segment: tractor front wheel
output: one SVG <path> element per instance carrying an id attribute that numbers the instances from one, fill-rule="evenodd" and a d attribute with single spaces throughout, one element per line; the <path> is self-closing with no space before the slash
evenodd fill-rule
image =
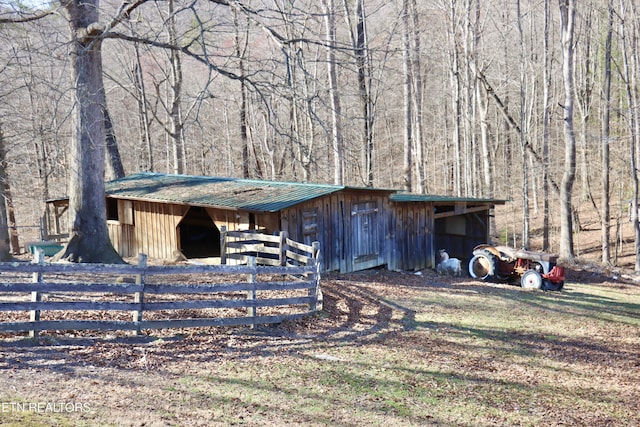
<path id="1" fill-rule="evenodd" d="M 496 259 L 494 255 L 488 251 L 482 251 L 473 256 L 469 263 L 469 273 L 474 279 L 485 280 L 493 280 L 496 273 Z"/>
<path id="2" fill-rule="evenodd" d="M 521 281 L 521 287 L 529 289 L 541 289 L 543 285 L 543 279 L 541 275 L 538 271 L 534 270 L 526 270 L 522 276 Z"/>

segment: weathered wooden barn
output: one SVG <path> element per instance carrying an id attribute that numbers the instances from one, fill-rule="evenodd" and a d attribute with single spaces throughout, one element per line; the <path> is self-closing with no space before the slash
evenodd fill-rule
<path id="1" fill-rule="evenodd" d="M 452 256 L 469 257 L 474 245 L 488 241 L 488 218 L 494 205 L 503 201 L 484 199 L 464 199 L 400 193 L 396 190 L 332 185 L 151 173 L 140 173 L 106 183 L 108 228 L 114 247 L 123 257 L 134 256 L 143 251 L 151 258 L 172 259 L 179 255 L 189 258 L 220 257 L 220 233 L 224 226 L 228 230 L 257 230 L 270 235 L 286 231 L 290 239 L 309 244 L 314 241 L 320 242 L 323 271 L 351 272 L 384 265 L 393 270 L 415 270 L 435 267 L 435 249 L 447 248 Z M 62 198 L 53 202 L 61 213 Z"/>
<path id="2" fill-rule="evenodd" d="M 478 244 L 490 242 L 490 222 L 495 204 L 504 204 L 506 200 L 455 197 L 397 192 L 391 195 L 393 241 L 391 245 L 392 254 L 389 258 L 389 268 L 395 270 L 416 270 L 436 267 L 436 253 L 441 249 L 445 249 L 451 257 L 456 257 L 466 262 L 471 256 L 473 248 Z"/>

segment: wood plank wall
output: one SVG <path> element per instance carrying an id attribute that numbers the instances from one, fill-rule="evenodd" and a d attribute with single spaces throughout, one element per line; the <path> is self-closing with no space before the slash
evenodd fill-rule
<path id="1" fill-rule="evenodd" d="M 292 239 L 300 242 L 319 241 L 322 249 L 322 271 L 349 272 L 378 265 L 387 264 L 390 270 L 418 270 L 426 268 L 435 268 L 434 235 L 436 235 L 433 204 L 429 202 L 414 202 L 408 203 L 390 202 L 387 194 L 362 191 L 343 191 L 303 203 L 277 213 L 255 214 L 255 224 L 270 233 L 284 229 Z M 135 226 L 110 225 L 110 235 L 117 250 L 124 256 L 130 256 L 139 252 L 146 252 L 150 258 L 173 259 L 179 244 L 177 226 L 188 210 L 188 206 L 137 201 L 133 203 Z M 353 214 L 355 205 L 374 202 L 378 212 L 376 225 L 380 251 L 376 260 L 367 259 L 367 263 L 354 263 L 358 245 L 354 245 Z M 230 230 L 238 230 L 238 212 L 215 209 L 206 209 L 219 229 L 223 224 Z M 466 231 L 476 241 L 479 225 L 475 219 L 469 222 L 472 229 Z M 473 215 L 485 217 L 484 211 Z"/>
<path id="2" fill-rule="evenodd" d="M 413 202 L 409 203 L 392 203 L 393 209 L 392 225 L 393 239 L 389 261 L 389 270 L 418 270 L 435 267 L 433 245 L 433 204 L 429 202 Z"/>
<path id="3" fill-rule="evenodd" d="M 116 221 L 108 221 L 107 225 L 110 239 L 115 250 L 123 257 L 131 257 L 136 255 L 135 248 L 134 225 L 122 224 Z"/>
<path id="4" fill-rule="evenodd" d="M 344 191 L 306 202 L 282 211 L 280 220 L 282 230 L 286 230 L 293 240 L 304 242 L 308 240 L 316 240 L 320 242 L 323 271 L 338 271 L 344 273 L 386 264 L 388 259 L 390 213 L 389 208 L 388 194 L 362 191 Z M 356 236 L 357 230 L 352 230 L 352 213 L 354 205 L 367 203 L 374 202 L 378 212 L 377 231 L 373 234 L 377 235 L 379 251 L 376 258 L 364 263 L 354 263 L 356 247 L 353 240 Z M 310 223 L 311 219 L 315 219 L 315 224 Z"/>
<path id="5" fill-rule="evenodd" d="M 135 230 L 135 248 L 136 252 L 145 252 L 149 257 L 163 259 L 171 259 L 175 256 L 174 251 L 178 250 L 178 243 L 177 226 L 182 218 L 187 213 L 187 207 L 182 205 L 155 203 L 151 202 L 141 202 L 139 201 L 134 203 L 135 218 L 136 223 Z"/>

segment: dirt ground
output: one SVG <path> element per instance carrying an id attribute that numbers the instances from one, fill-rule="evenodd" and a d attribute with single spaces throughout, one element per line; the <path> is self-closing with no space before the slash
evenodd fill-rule
<path id="1" fill-rule="evenodd" d="M 277 356 L 280 361 L 299 363 L 300 354 L 331 358 L 319 349 L 359 345 L 378 345 L 381 341 L 400 349 L 406 348 L 409 356 L 417 335 L 405 332 L 408 324 L 415 321 L 415 312 L 391 301 L 418 300 L 425 292 L 486 294 L 488 298 L 508 289 L 509 285 L 485 284 L 465 278 L 445 278 L 428 271 L 420 274 L 370 270 L 345 276 L 328 275 L 323 279 L 324 309 L 322 315 L 273 327 L 204 329 L 154 331 L 142 336 L 131 336 L 124 333 L 45 333 L 34 341 L 7 334 L 0 336 L 0 394 L 6 403 L 14 397 L 33 402 L 85 402 L 87 413 L 75 412 L 71 419 L 48 420 L 39 425 L 72 425 L 76 423 L 90 425 L 213 425 L 196 402 L 204 397 L 196 392 L 187 399 L 181 392 L 185 376 L 196 378 L 205 371 L 218 372 L 221 366 L 236 368 L 243 361 L 269 364 L 270 357 Z M 629 371 L 639 371 L 640 363 L 637 347 L 613 344 L 604 353 L 602 347 L 582 345 L 571 352 L 578 362 L 588 361 L 612 381 L 629 381 L 621 389 L 619 398 L 637 404 L 638 394 L 632 393 L 639 376 L 628 376 Z M 500 360 L 482 361 L 478 357 L 450 356 L 460 351 L 443 340 L 431 339 L 433 363 L 449 366 L 454 361 L 465 375 L 492 375 L 496 381 L 515 381 L 523 372 L 502 365 Z M 550 404 L 540 404 L 547 420 L 556 420 L 555 425 L 620 425 L 615 421 L 599 415 L 590 415 L 580 408 L 570 411 L 558 411 Z M 606 287 L 620 286 L 618 279 L 603 276 L 591 270 L 575 270 L 570 272 L 572 283 L 591 284 Z M 538 348 L 548 338 L 535 334 L 516 337 L 527 348 Z M 358 418 L 343 414 L 338 425 L 358 425 Z M 34 419 L 14 420 L 15 425 L 32 425 Z M 639 289 L 629 277 L 628 291 L 638 293 Z M 563 353 L 563 348 L 552 346 L 545 351 Z M 609 387 L 594 381 L 592 388 Z M 593 332 L 596 336 L 603 332 L 595 325 Z M 539 381 L 532 372 L 525 372 L 534 381 Z M 268 425 L 287 425 L 272 420 Z M 637 334 L 637 328 L 629 330 Z M 295 423 L 305 422 L 298 418 Z"/>

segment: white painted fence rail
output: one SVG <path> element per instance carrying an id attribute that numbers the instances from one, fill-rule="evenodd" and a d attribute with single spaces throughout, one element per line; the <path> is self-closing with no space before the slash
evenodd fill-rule
<path id="1" fill-rule="evenodd" d="M 179 266 L 147 265 L 146 256 L 140 255 L 138 265 L 116 264 L 45 263 L 40 252 L 38 261 L 0 263 L 0 314 L 5 321 L 0 321 L 0 332 L 29 331 L 32 336 L 43 330 L 133 330 L 198 327 L 212 327 L 278 323 L 315 313 L 322 305 L 317 246 L 305 246 L 309 253 L 305 265 L 285 266 L 256 265 L 255 258 L 249 260 L 249 265 L 183 265 Z"/>

